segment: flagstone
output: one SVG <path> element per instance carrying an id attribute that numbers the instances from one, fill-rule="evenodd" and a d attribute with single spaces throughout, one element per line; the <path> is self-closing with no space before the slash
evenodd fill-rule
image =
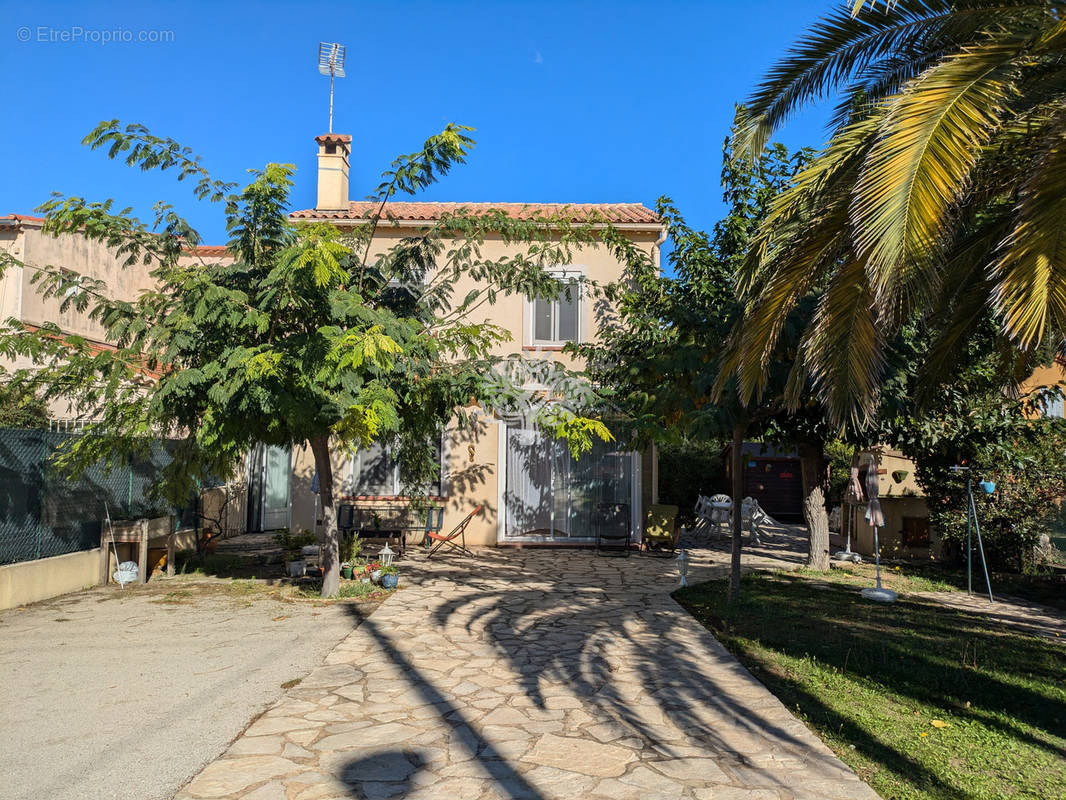
<path id="1" fill-rule="evenodd" d="M 598 777 L 616 777 L 624 773 L 627 765 L 635 758 L 635 754 L 630 750 L 581 738 L 556 736 L 552 734 L 545 734 L 536 743 L 531 751 L 523 759 L 529 763 L 555 767 Z"/>
<path id="2" fill-rule="evenodd" d="M 298 771 L 301 767 L 294 762 L 274 756 L 249 756 L 245 757 L 221 759 L 210 764 L 184 788 L 187 793 L 198 798 L 222 798 L 232 796 L 256 784 Z"/>
<path id="3" fill-rule="evenodd" d="M 582 797 L 610 800 L 875 800 L 875 795 L 668 596 L 677 579 L 664 559 L 601 559 L 590 553 L 570 554 L 564 560 L 543 550 L 483 554 L 477 560 L 429 562 L 414 553 L 403 561 L 404 587 L 376 610 L 371 623 L 355 629 L 325 660 L 234 742 L 226 757 L 210 764 L 177 796 L 184 799 L 329 800 L 351 797 L 416 800 L 561 800 Z M 720 572 L 715 551 L 691 549 L 690 576 Z"/>

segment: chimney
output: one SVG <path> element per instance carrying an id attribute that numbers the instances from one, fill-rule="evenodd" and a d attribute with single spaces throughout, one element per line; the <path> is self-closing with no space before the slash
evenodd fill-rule
<path id="1" fill-rule="evenodd" d="M 315 137 L 318 145 L 318 177 L 316 210 L 325 211 L 349 210 L 349 161 L 352 136 L 343 134 L 329 133 Z"/>

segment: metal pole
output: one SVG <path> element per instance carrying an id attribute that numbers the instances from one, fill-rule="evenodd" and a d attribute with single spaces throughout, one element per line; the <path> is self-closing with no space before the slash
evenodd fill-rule
<path id="1" fill-rule="evenodd" d="M 329 117 L 329 123 L 328 132 L 332 134 L 333 106 L 334 82 L 334 74 L 331 67 L 330 74 L 330 94 Z"/>
<path id="2" fill-rule="evenodd" d="M 977 518 L 975 503 L 971 492 L 969 499 L 974 518 L 974 524 L 984 574 L 990 603 L 994 603 L 986 561 L 983 549 L 983 545 Z"/>
<path id="3" fill-rule="evenodd" d="M 972 550 L 971 527 L 971 511 L 973 508 L 972 479 L 968 474 L 968 505 L 966 518 L 967 526 L 967 589 L 968 595 L 972 595 Z"/>
<path id="4" fill-rule="evenodd" d="M 876 582 L 877 589 L 882 589 L 879 559 L 879 538 L 878 533 L 879 531 L 878 526 L 873 526 L 875 545 Z"/>

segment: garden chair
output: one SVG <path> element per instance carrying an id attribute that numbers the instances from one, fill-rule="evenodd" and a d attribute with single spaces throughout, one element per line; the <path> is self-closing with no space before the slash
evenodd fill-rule
<path id="1" fill-rule="evenodd" d="M 465 531 L 474 517 L 482 510 L 483 506 L 479 505 L 469 514 L 447 535 L 443 535 L 438 532 L 426 531 L 427 540 L 432 543 L 426 558 L 429 558 L 443 549 L 453 549 L 459 551 L 463 555 L 473 556 L 473 554 L 465 544 Z"/>
<path id="2" fill-rule="evenodd" d="M 623 503 L 601 503 L 597 507 L 594 517 L 594 525 L 596 533 L 596 546 L 598 555 L 606 549 L 620 549 L 627 558 L 630 554 L 631 532 L 630 505 Z"/>
<path id="3" fill-rule="evenodd" d="M 649 506 L 646 516 L 644 530 L 644 544 L 646 551 L 657 550 L 655 551 L 673 553 L 676 549 L 680 536 L 680 530 L 677 524 L 678 507 L 674 505 L 656 505 Z"/>

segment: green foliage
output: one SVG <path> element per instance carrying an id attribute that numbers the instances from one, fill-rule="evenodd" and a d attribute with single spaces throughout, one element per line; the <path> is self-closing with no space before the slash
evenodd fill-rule
<path id="1" fill-rule="evenodd" d="M 0 383 L 0 428 L 43 428 L 48 426 L 50 416 L 46 405 L 29 386 L 7 383 Z"/>
<path id="2" fill-rule="evenodd" d="M 598 386 L 610 387 L 612 401 L 626 414 L 636 439 L 719 441 L 729 436 L 735 419 L 767 416 L 775 406 L 772 394 L 744 406 L 736 402 L 734 391 L 716 392 L 716 386 L 728 379 L 723 371 L 724 344 L 743 309 L 739 300 L 738 271 L 752 237 L 769 204 L 807 159 L 807 151 L 790 154 L 783 145 L 773 145 L 752 162 L 733 159 L 725 141 L 722 177 L 723 197 L 731 212 L 714 226 L 713 235 L 691 228 L 669 197 L 660 197 L 656 209 L 668 226 L 669 246 L 667 258 L 674 277 L 660 275 L 646 263 L 636 264 L 610 292 L 618 307 L 619 323 L 602 343 L 579 348 L 589 363 L 589 372 Z"/>
<path id="3" fill-rule="evenodd" d="M 959 558 L 963 556 L 966 537 L 967 481 L 973 480 L 975 503 L 987 557 L 996 568 L 1019 570 L 1023 565 L 1023 554 L 1037 542 L 1040 534 L 1048 532 L 1048 520 L 1066 494 L 1066 424 L 1060 419 L 1031 417 L 1057 389 L 1053 389 L 1022 398 L 1011 398 L 992 386 L 982 391 L 975 385 L 945 388 L 935 406 L 926 410 L 920 418 L 904 421 L 896 431 L 896 444 L 916 463 L 916 476 L 927 495 L 931 525 Z M 976 484 L 987 479 L 997 484 L 995 495 L 987 496 Z M 967 472 L 955 473 L 950 469 L 957 464 L 969 468 Z"/>
<path id="4" fill-rule="evenodd" d="M 679 506 L 679 515 L 686 520 L 690 520 L 698 496 L 730 492 L 722 455 L 724 442 L 717 440 L 701 441 L 682 440 L 674 442 L 665 442 L 658 448 L 659 468 L 659 499 L 661 503 Z"/>

